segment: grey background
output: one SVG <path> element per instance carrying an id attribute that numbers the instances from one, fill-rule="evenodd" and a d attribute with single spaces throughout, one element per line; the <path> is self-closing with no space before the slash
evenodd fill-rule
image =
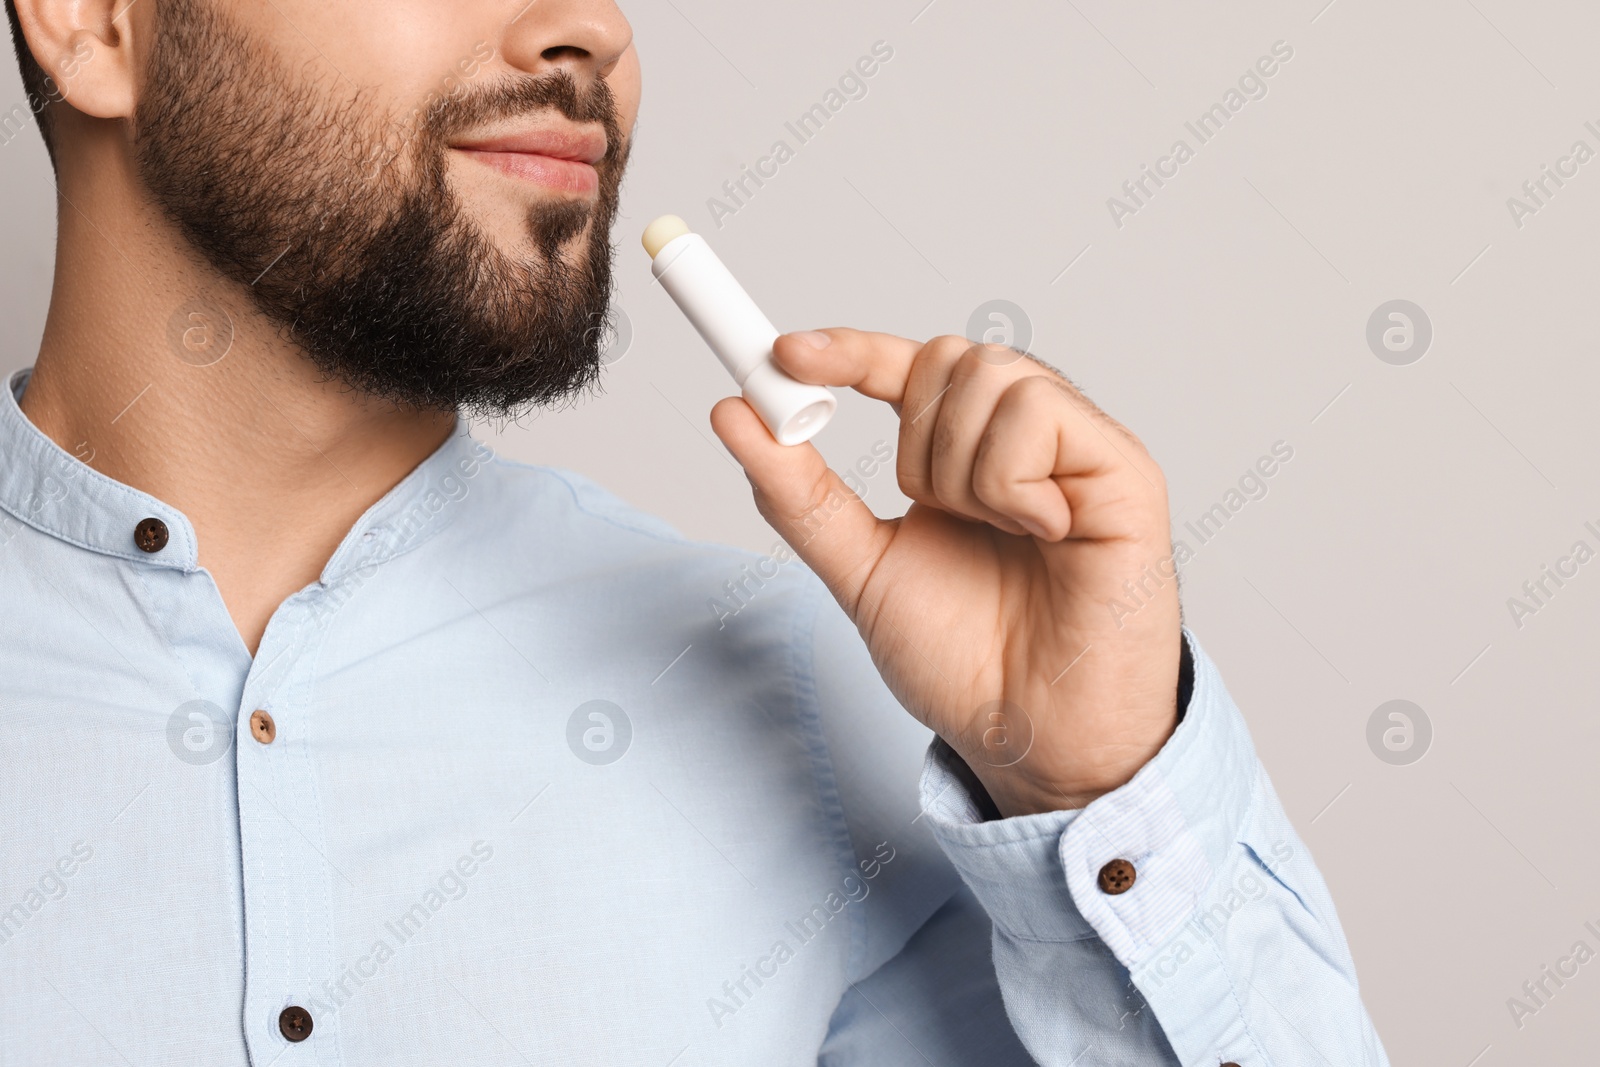
<path id="1" fill-rule="evenodd" d="M 627 4 L 645 66 L 645 102 L 618 232 L 620 301 L 635 328 L 631 348 L 608 372 L 603 397 L 485 433 L 513 457 L 578 469 L 693 536 L 767 551 L 776 539 L 752 508 L 746 481 L 710 432 L 705 413 L 731 385 L 650 276 L 636 235 L 656 214 L 674 210 L 707 235 L 781 328 L 846 324 L 922 337 L 961 331 L 979 303 L 1008 298 L 1030 315 L 1034 346 L 1146 441 L 1169 475 L 1178 536 L 1280 440 L 1295 454 L 1184 568 L 1186 618 L 1224 673 L 1290 814 L 1329 879 L 1360 969 L 1365 999 L 1396 1064 L 1572 1063 L 1591 1048 L 1600 996 L 1600 961 L 1589 963 L 1518 1029 L 1506 1003 L 1522 986 L 1600 925 L 1595 637 L 1600 560 L 1588 564 L 1518 629 L 1506 600 L 1599 526 L 1593 317 L 1600 158 L 1589 163 L 1519 228 L 1506 201 L 1581 138 L 1600 151 L 1600 69 L 1593 61 L 1600 7 L 1496 0 L 1233 0 L 1225 4 L 1070 2 L 643 0 Z M 30 130 L 0 147 L 0 370 L 30 363 L 42 327 L 52 259 L 52 186 L 43 150 Z M 719 230 L 705 203 L 770 145 L 879 39 L 895 49 L 860 100 L 851 101 Z M 1280 39 L 1295 56 L 1136 214 L 1114 225 L 1106 199 L 1164 153 L 1196 118 Z M 1404 367 L 1380 361 L 1365 342 L 1368 315 L 1395 298 L 1425 308 L 1435 333 L 1425 358 Z M 1424 708 L 1434 731 L 1425 759 L 1393 766 L 1368 749 L 1368 717 L 1395 698 Z M 817 444 L 841 468 L 895 435 L 891 412 L 852 395 Z M 887 472 L 870 481 L 869 503 L 886 516 L 905 504 Z M 8 62 L 0 103 L 23 100 Z"/>

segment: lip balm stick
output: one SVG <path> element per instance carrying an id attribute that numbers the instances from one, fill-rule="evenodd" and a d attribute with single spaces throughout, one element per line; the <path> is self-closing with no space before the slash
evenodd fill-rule
<path id="1" fill-rule="evenodd" d="M 681 218 L 669 214 L 653 221 L 643 233 L 643 245 L 652 258 L 652 272 L 739 385 L 743 395 L 781 445 L 795 445 L 808 440 L 826 425 L 837 407 L 837 399 L 827 387 L 799 382 L 778 367 L 772 356 L 773 344 L 779 333 L 700 235 L 692 233 Z"/>

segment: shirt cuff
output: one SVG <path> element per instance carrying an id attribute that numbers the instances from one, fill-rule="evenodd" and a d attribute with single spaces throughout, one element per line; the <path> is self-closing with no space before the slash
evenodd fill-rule
<path id="1" fill-rule="evenodd" d="M 984 821 L 980 786 L 955 751 L 937 737 L 928 750 L 921 782 L 922 805 L 935 837 L 995 923 L 1016 938 L 1039 941 L 1068 941 L 1099 936 L 1122 964 L 1133 971 L 1186 922 L 1227 857 L 1248 811 L 1259 764 L 1245 722 L 1226 692 L 1218 672 L 1186 627 L 1182 632 L 1193 662 L 1193 688 L 1187 708 L 1165 745 L 1128 783 L 1082 808 Z M 1118 894 L 1100 888 L 1100 871 L 1112 860 L 1123 860 L 1134 869 L 1133 885 Z"/>

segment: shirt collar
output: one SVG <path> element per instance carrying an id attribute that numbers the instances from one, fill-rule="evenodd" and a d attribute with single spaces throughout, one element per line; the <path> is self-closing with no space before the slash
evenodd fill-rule
<path id="1" fill-rule="evenodd" d="M 37 428 L 20 409 L 19 402 L 31 374 L 31 366 L 11 374 L 6 390 L 0 390 L 0 507 L 22 522 L 71 544 L 120 558 L 189 571 L 197 568 L 197 543 L 192 526 L 182 513 L 153 497 L 102 474 L 63 449 Z M 167 532 L 166 544 L 159 552 L 145 553 L 135 545 L 135 529 L 146 519 L 160 520 Z"/>
<path id="2" fill-rule="evenodd" d="M 0 395 L 0 509 L 27 525 L 69 543 L 115 557 L 159 567 L 193 571 L 199 568 L 197 538 L 185 514 L 152 496 L 98 472 L 45 435 L 21 411 L 19 402 L 32 371 L 31 367 L 12 373 Z M 472 439 L 467 421 L 458 414 L 451 436 L 360 517 L 326 564 L 320 579 L 327 584 L 352 571 L 376 565 L 421 543 L 448 522 L 467 493 L 468 483 L 492 455 L 487 446 Z M 160 520 L 167 532 L 166 545 L 156 552 L 145 553 L 135 543 L 135 529 L 146 519 Z"/>

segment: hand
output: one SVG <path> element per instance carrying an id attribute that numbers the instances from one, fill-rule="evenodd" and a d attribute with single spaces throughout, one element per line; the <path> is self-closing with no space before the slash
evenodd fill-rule
<path id="1" fill-rule="evenodd" d="M 834 329 L 780 337 L 774 349 L 778 364 L 800 381 L 848 387 L 891 405 L 900 417 L 897 483 L 913 504 L 902 518 L 880 521 L 810 445 L 779 446 L 742 397 L 724 398 L 711 411 L 712 426 L 748 474 L 760 512 L 823 581 L 859 629 L 876 666 L 898 701 L 966 759 L 1004 816 L 1080 807 L 1124 783 L 1160 748 L 1175 727 L 1181 628 L 1164 477 L 1140 441 L 1049 367 L 1004 347 L 943 336 L 925 344 L 889 335 Z"/>

